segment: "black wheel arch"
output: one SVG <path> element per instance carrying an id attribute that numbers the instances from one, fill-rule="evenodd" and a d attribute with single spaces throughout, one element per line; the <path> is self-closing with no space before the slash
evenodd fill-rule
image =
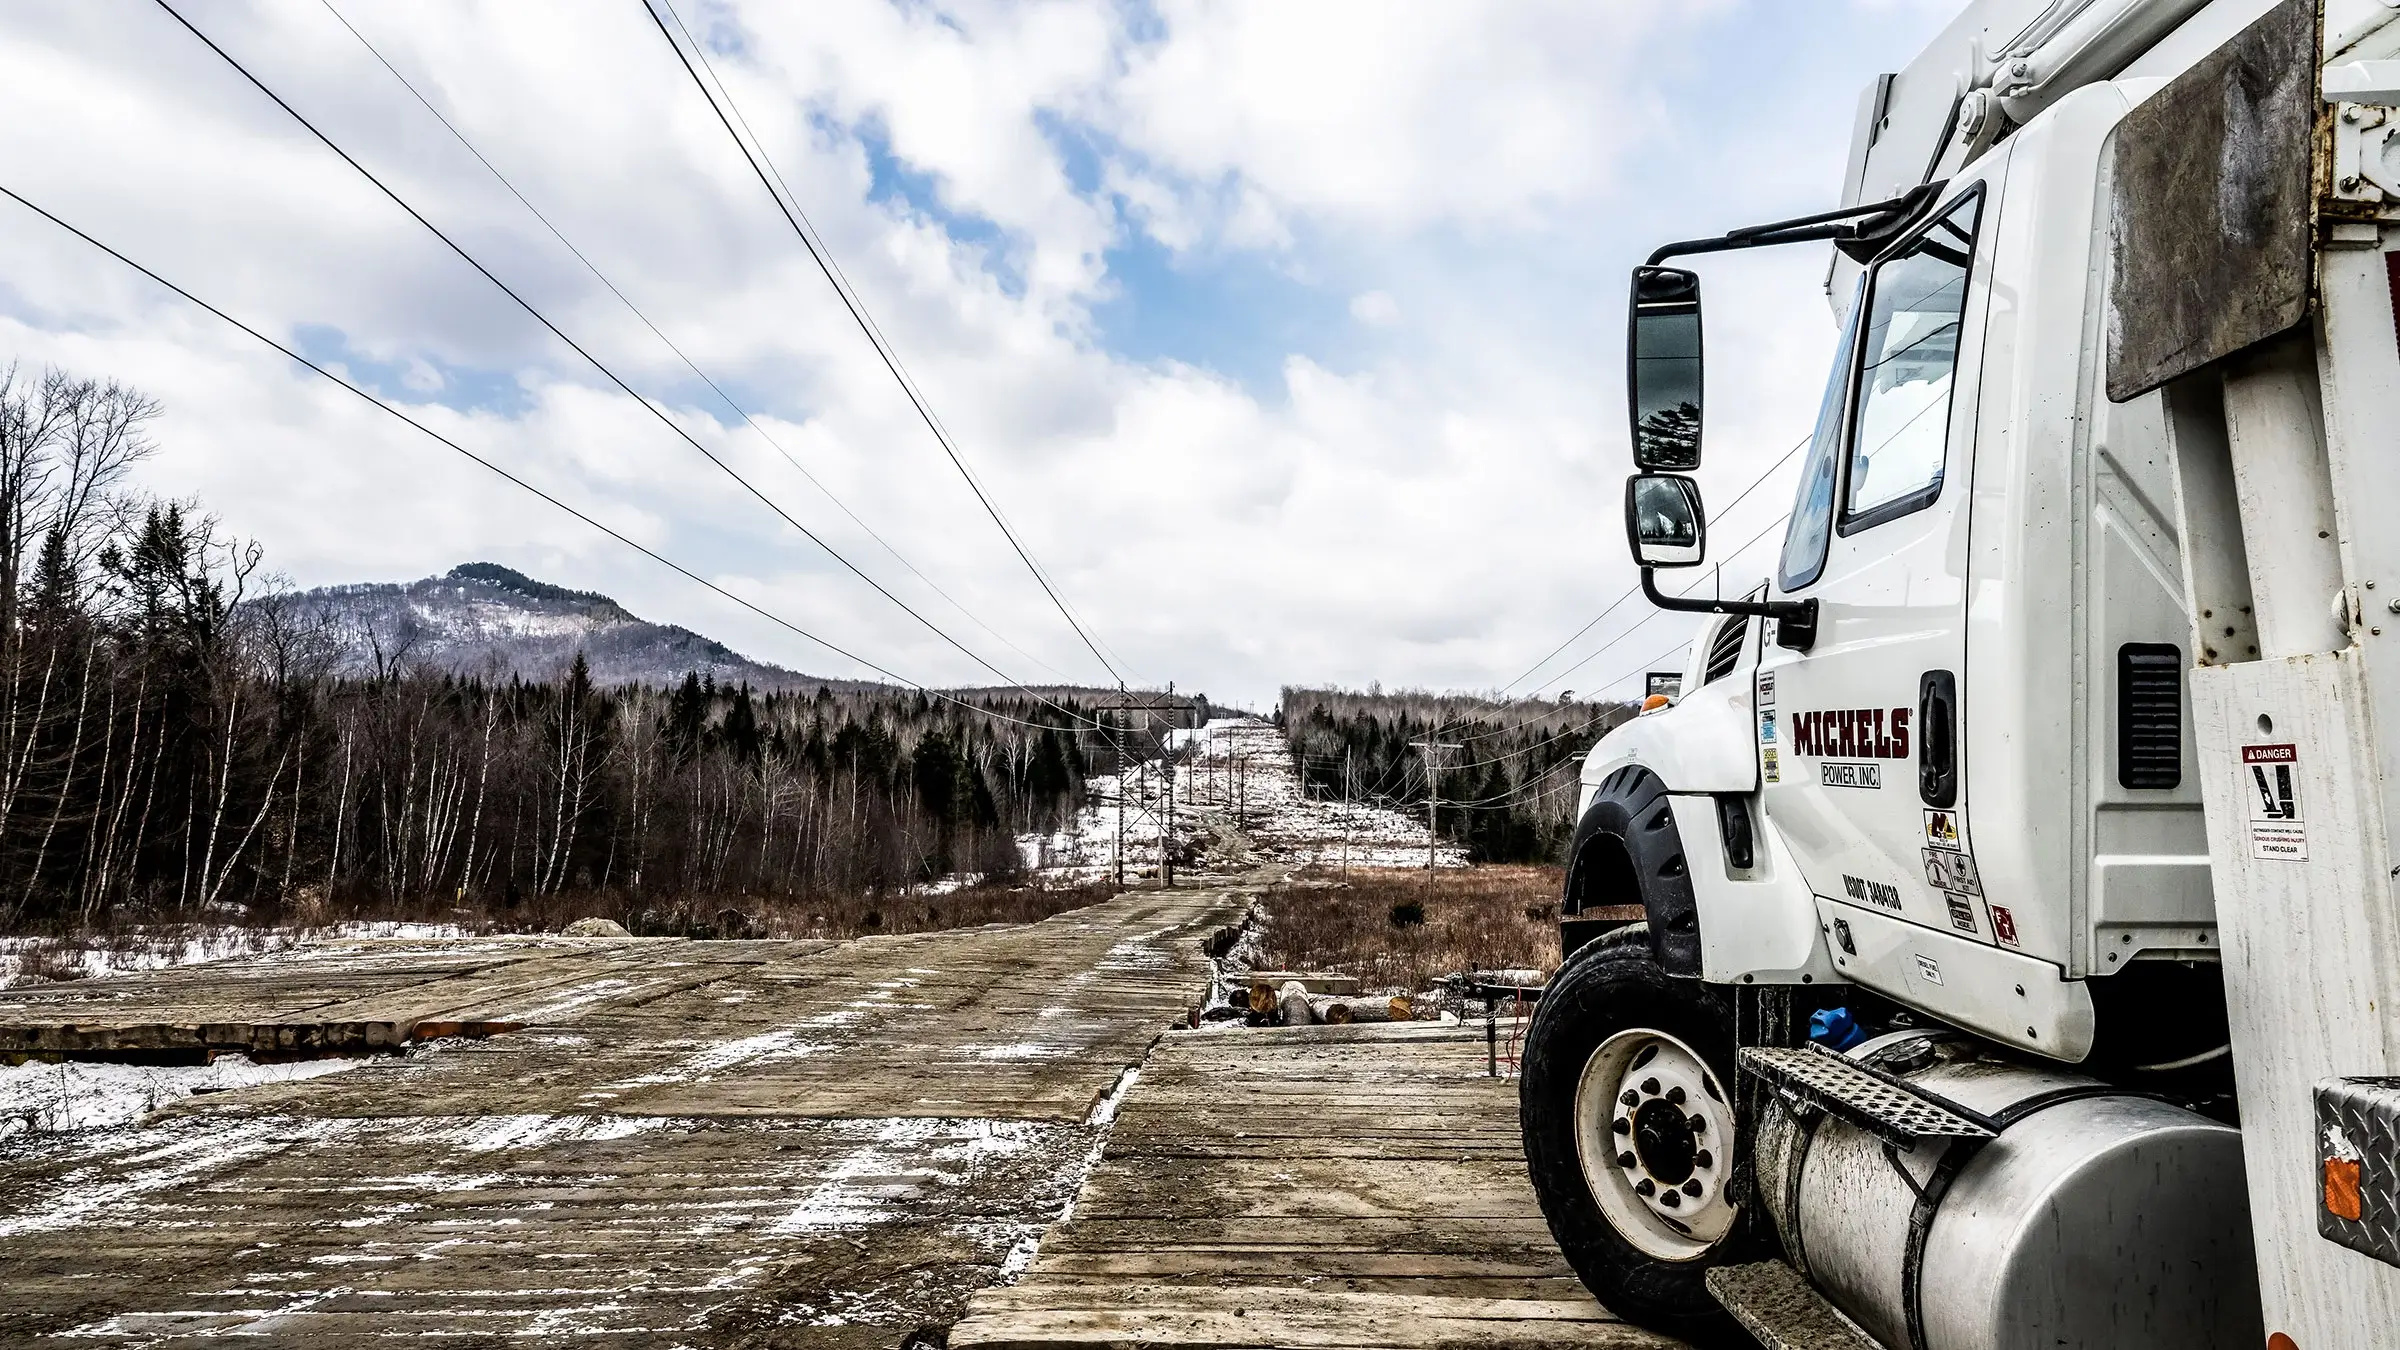
<path id="1" fill-rule="evenodd" d="M 1608 774 L 1578 823 L 1570 845 L 1561 914 L 1570 917 L 1607 907 L 1640 905 L 1653 955 L 1662 971 L 1675 976 L 1698 977 L 1702 972 L 1699 917 L 1687 859 L 1663 782 L 1641 765 L 1624 765 Z"/>

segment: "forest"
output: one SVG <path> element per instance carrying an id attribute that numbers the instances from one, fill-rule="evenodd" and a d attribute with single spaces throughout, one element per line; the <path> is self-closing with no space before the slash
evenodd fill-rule
<path id="1" fill-rule="evenodd" d="M 1533 700 L 1511 702 L 1469 695 L 1286 686 L 1281 693 L 1281 723 L 1296 767 L 1309 790 L 1322 797 L 1358 800 L 1423 812 L 1429 795 L 1438 787 L 1437 827 L 1479 863 L 1562 862 L 1575 822 L 1577 764 L 1595 740 L 1635 712 L 1631 704 Z M 1434 751 L 1431 774 L 1419 741 L 1456 748 Z"/>
<path id="2" fill-rule="evenodd" d="M 593 913 L 716 914 L 727 897 L 788 900 L 884 894 L 959 871 L 1006 877 L 1022 870 L 1016 835 L 1054 828 L 1083 802 L 1089 693 L 837 687 L 763 694 L 689 677 L 677 687 L 596 687 L 579 655 L 556 679 L 482 678 L 404 666 L 363 676 L 336 673 L 350 633 L 264 570 L 262 552 L 189 503 L 146 499 L 127 489 L 128 470 L 150 452 L 158 405 L 118 382 L 0 369 L 0 931 L 58 930 L 150 921 L 318 922 L 337 915 L 447 908 L 497 916 L 557 896 L 593 896 Z"/>

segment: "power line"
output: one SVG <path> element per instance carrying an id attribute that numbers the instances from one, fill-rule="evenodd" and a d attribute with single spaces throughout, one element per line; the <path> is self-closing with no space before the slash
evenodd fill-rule
<path id="1" fill-rule="evenodd" d="M 1562 737 L 1579 734 L 1616 715 L 1613 708 L 1569 729 L 1545 734 L 1536 744 L 1486 760 L 1449 767 L 1461 771 L 1504 763 L 1557 742 Z M 1666 611 L 1655 610 L 1586 656 L 1556 678 L 1561 679 L 1606 654 Z M 1461 742 L 1471 742 L 1519 731 L 1556 712 L 1552 710 L 1511 724 L 1460 736 Z M 1609 678 L 1598 687 L 1604 689 L 1688 645 L 1690 639 L 1681 639 L 1632 669 Z M 1740 557 L 1788 519 L 1788 512 L 1769 523 L 1728 556 L 1728 560 Z M 1399 760 L 1388 766 L 1368 795 L 1381 795 L 1396 769 L 1405 773 L 1406 760 Z M 1444 725 L 1452 732 L 1472 725 L 1477 719 L 1456 719 Z M 1514 704 L 1499 704 L 1491 712 L 1503 711 Z M 1696 583 L 1678 594 L 1688 595 Z M 1533 697 L 1529 695 L 1512 702 L 1521 703 Z"/>
<path id="2" fill-rule="evenodd" d="M 1545 685 L 1562 680 L 1612 650 L 1668 611 L 1653 609 L 1642 618 L 1550 680 Z M 1515 723 L 1462 735 L 1461 740 L 1471 742 L 1517 731 L 1556 714 L 1556 706 L 1550 710 L 1520 719 Z M 1726 557 L 1728 561 L 1740 557 L 1789 518 L 1787 512 L 1769 523 Z M 1530 693 L 1520 698 L 1494 707 L 1491 711 L 1500 712 L 1518 703 L 1530 701 L 1536 696 Z M 1598 685 L 1603 691 L 1625 676 L 1619 676 Z M 1678 593 L 1687 597 L 1697 584 Z M 1686 641 L 1679 640 L 1677 646 L 1686 645 Z M 1469 723 L 1461 722 L 1457 726 L 1462 728 Z"/>
<path id="3" fill-rule="evenodd" d="M 1536 699 L 1540 689 L 1556 684 L 1610 650 L 1663 612 L 1654 610 L 1602 646 L 1528 693 L 1495 704 L 1486 711 L 1497 713 Z M 1641 590 L 1638 580 L 1612 599 L 1602 611 L 1499 691 L 1503 694 L 1532 675 L 1613 613 Z M 1731 501 L 1711 513 L 1711 524 L 1726 518 L 1814 438 L 1812 434 L 1802 438 L 1757 475 Z M 1473 741 L 1508 733 L 1539 721 L 1557 711 L 1553 710 L 1521 720 L 1514 724 L 1464 735 L 1462 740 Z M 1481 717 L 1459 719 L 1436 728 L 1432 734 L 1457 734 Z M 1759 532 L 1727 558 L 1740 556 L 1767 531 Z M 1789 518 L 1788 511 L 1765 527 L 1769 532 Z"/>
<path id="4" fill-rule="evenodd" d="M 825 253 L 800 222 L 733 123 L 711 93 L 706 82 L 649 0 L 642 4 L 694 84 L 837 295 L 981 505 L 1068 624 L 1122 689 L 1126 682 L 1060 596 L 969 469 L 940 423 L 901 369 L 897 358 L 865 315 L 864 305 L 839 283 Z M 734 103 L 728 89 L 724 101 L 729 107 Z"/>
<path id="5" fill-rule="evenodd" d="M 1054 729 L 1054 724 L 1018 718 L 982 707 L 902 676 L 875 662 L 811 632 L 712 581 L 650 547 L 631 538 L 491 460 L 463 446 L 406 413 L 75 226 L 1 183 L 0 193 L 172 293 L 427 436 L 479 466 L 638 553 L 752 613 L 840 657 L 853 662 L 896 683 L 979 714 L 1018 725 Z"/>
<path id="6" fill-rule="evenodd" d="M 864 326 L 872 343 L 876 344 L 903 388 L 919 406 L 920 413 L 927 419 L 957 468 L 977 494 L 1027 566 L 1088 647 L 1096 643 L 1104 667 L 1108 667 L 1110 658 L 1140 679 L 1150 682 L 1137 671 L 1096 631 L 1083 622 L 1082 617 L 1057 589 L 1055 581 L 1037 559 L 1021 547 L 1012 532 L 1014 528 L 996 502 L 986 495 L 968 465 L 952 449 L 948 430 L 894 344 L 885 335 L 832 251 L 764 146 L 764 142 L 747 121 L 730 89 L 709 61 L 706 50 L 669 0 L 665 0 L 668 14 L 682 32 L 699 67 L 724 101 L 724 107 L 758 151 L 754 170 L 762 164 L 782 193 L 778 206 L 788 206 L 805 242 L 812 240 L 821 270 L 830 265 L 832 275 L 828 278 L 845 302 L 855 304 L 855 316 Z"/>
<path id="7" fill-rule="evenodd" d="M 1545 687 L 1564 679 L 1614 648 L 1657 618 L 1672 611 L 1653 609 L 1649 614 L 1545 683 Z M 1788 512 L 1771 521 L 1742 545 L 1728 555 L 1726 562 L 1740 556 L 1786 522 L 1790 516 Z M 1678 597 L 1687 597 L 1697 588 L 1696 584 L 1678 593 Z"/>
<path id="8" fill-rule="evenodd" d="M 405 90 L 537 220 L 697 378 L 820 493 L 896 561 L 963 616 L 1004 645 L 1066 683 L 1069 678 L 1020 647 L 946 592 L 818 479 L 742 405 L 673 341 L 540 210 L 533 204 L 495 164 L 329 0 L 319 2 Z"/>
<path id="9" fill-rule="evenodd" d="M 1596 616 L 1538 660 L 1524 672 L 1501 688 L 1503 695 L 1533 674 L 1597 625 L 1616 609 L 1640 590 L 1638 582 L 1624 591 Z M 1711 514 L 1712 524 L 1730 515 L 1744 500 L 1813 439 L 1813 435 L 1796 443 L 1763 471 L 1731 501 Z"/>
<path id="10" fill-rule="evenodd" d="M 753 171 L 762 165 L 775 184 L 770 190 L 771 197 L 780 188 L 779 207 L 784 207 L 796 221 L 804 242 L 811 244 L 821 269 L 831 267 L 829 280 L 846 304 L 854 304 L 854 317 L 866 328 L 871 344 L 876 344 L 903 388 L 919 404 L 918 411 L 929 420 L 938 438 L 945 441 L 945 451 L 949 450 L 947 427 L 924 394 L 897 348 L 883 332 L 870 310 L 858 296 L 858 288 L 848 277 L 839 260 L 816 227 L 799 198 L 765 149 L 763 138 L 752 128 L 727 85 L 709 60 L 706 49 L 669 1 L 666 11 L 681 31 L 708 82 L 723 100 L 725 112 L 719 112 L 720 122 L 728 111 L 750 143 L 759 147 Z M 1071 626 L 1082 625 L 1082 618 L 1056 589 L 1055 582 L 1030 552 L 1020 550 L 1020 556 L 1057 605 L 1062 606 Z M 1153 683 L 1136 670 L 1095 630 L 1083 625 L 1077 632 L 1090 645 L 1096 643 L 1105 667 L 1109 658 L 1144 682 Z M 987 498 L 983 501 L 987 510 L 996 514 L 1004 534 L 1014 529 L 996 502 Z M 963 459 L 953 454 L 953 463 L 982 497 L 980 486 Z M 1018 542 L 1011 536 L 1012 547 Z"/>
<path id="11" fill-rule="evenodd" d="M 580 344 L 341 147 L 239 61 L 178 12 L 169 0 L 155 0 L 156 4 L 354 170 L 550 332 L 681 439 L 840 564 L 934 634 L 1001 679 L 1004 683 L 1032 691 L 942 629 L 845 557 L 690 434 Z"/>

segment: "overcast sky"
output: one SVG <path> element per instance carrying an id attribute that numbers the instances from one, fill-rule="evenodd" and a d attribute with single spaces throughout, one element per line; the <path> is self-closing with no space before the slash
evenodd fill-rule
<path id="1" fill-rule="evenodd" d="M 1653 243 L 1834 205 L 1858 89 L 1911 57 L 1955 6 L 1945 0 L 1568 0 L 1516 3 L 726 3 L 674 0 L 753 130 L 993 498 L 1129 678 L 1266 706 L 1287 682 L 1501 688 L 1632 583 L 1620 529 L 1624 276 Z M 177 0 L 189 18 L 565 330 L 843 554 L 1015 681 L 1106 681 L 887 374 L 637 1 Z M 994 676 L 854 578 L 540 327 L 148 0 L 19 0 L 0 9 L 0 182 L 616 528 L 812 632 L 925 684 L 992 683 Z M 201 500 L 296 584 L 413 579 L 488 558 L 721 638 L 752 656 L 823 675 L 865 672 L 567 518 L 0 198 L 0 357 L 133 381 L 166 406 L 144 489 Z M 1832 340 L 1820 246 L 1709 264 L 1709 495 L 1722 507 L 1805 432 Z M 1625 690 L 1684 631 L 1635 599 L 1515 689 Z M 762 437 L 703 385 L 376 61 L 335 8 L 770 435 Z M 1714 557 L 1727 556 L 1789 507 L 1789 467 L 1715 525 Z M 1727 562 L 1728 590 L 1759 576 L 1777 534 Z M 879 545 L 790 460 L 889 543 Z"/>

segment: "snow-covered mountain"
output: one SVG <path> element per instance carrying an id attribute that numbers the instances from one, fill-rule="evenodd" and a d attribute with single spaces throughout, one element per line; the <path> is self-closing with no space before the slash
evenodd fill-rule
<path id="1" fill-rule="evenodd" d="M 471 562 L 414 583 L 365 583 L 305 591 L 299 601 L 325 615 L 342 641 L 341 669 L 354 675 L 395 668 L 433 668 L 466 673 L 555 677 L 582 651 L 598 684 L 679 682 L 691 671 L 763 689 L 864 687 L 852 681 L 821 679 L 745 657 L 720 643 L 681 627 L 644 621 L 605 595 L 550 585 L 495 563 Z"/>

